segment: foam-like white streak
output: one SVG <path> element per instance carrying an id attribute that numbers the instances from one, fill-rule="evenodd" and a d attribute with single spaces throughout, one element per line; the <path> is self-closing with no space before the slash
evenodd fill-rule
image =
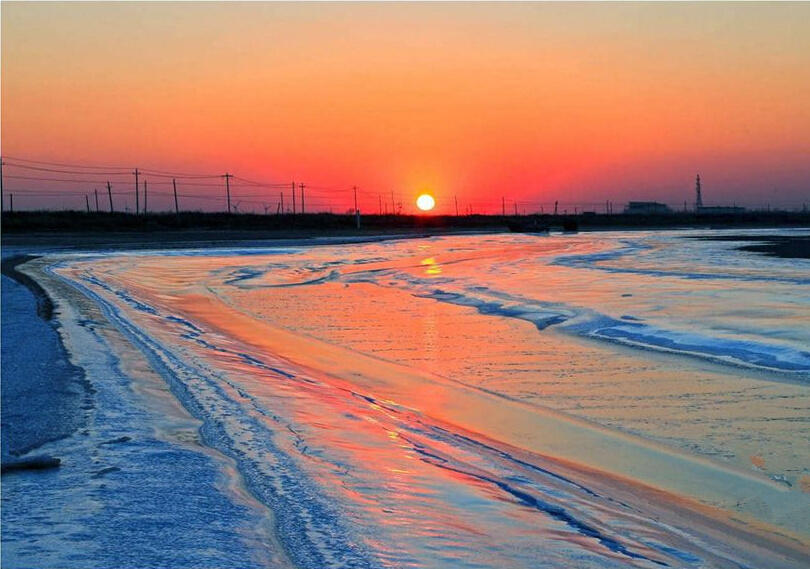
<path id="1" fill-rule="evenodd" d="M 117 290 L 96 277 L 83 275 L 84 282 L 68 281 L 97 303 L 105 315 L 146 357 L 155 370 L 163 376 L 175 395 L 192 415 L 203 421 L 201 432 L 206 443 L 235 459 L 249 489 L 264 503 L 272 507 L 291 555 L 301 567 L 374 567 L 359 543 L 351 540 L 343 528 L 333 505 L 325 501 L 307 478 L 275 443 L 273 431 L 246 408 L 243 400 L 248 398 L 248 394 L 238 389 L 225 374 L 210 368 L 201 360 L 190 358 L 181 345 L 163 343 L 129 318 L 126 309 L 132 309 L 168 323 L 178 329 L 178 336 L 219 352 L 227 351 L 200 340 L 202 331 L 191 323 L 172 315 L 163 317 L 156 308 L 131 296 L 127 291 Z M 273 376 L 282 379 L 290 379 L 282 370 L 268 367 Z M 261 413 L 272 420 L 279 418 Z"/>
<path id="2" fill-rule="evenodd" d="M 431 298 L 441 302 L 474 308 L 483 314 L 524 320 L 535 324 L 539 331 L 558 324 L 566 332 L 634 347 L 708 359 L 716 362 L 770 370 L 804 376 L 810 371 L 810 352 L 796 349 L 788 346 L 711 336 L 701 333 L 667 329 L 643 323 L 639 317 L 625 314 L 622 321 L 586 308 L 548 302 L 532 301 L 521 296 L 476 285 L 464 285 L 464 281 L 449 278 L 425 279 L 401 271 L 388 271 L 371 274 L 353 275 L 342 278 L 350 282 L 364 282 L 402 288 L 419 297 Z"/>
<path id="3" fill-rule="evenodd" d="M 697 333 L 663 329 L 645 324 L 633 322 L 622 322 L 602 315 L 598 315 L 586 320 L 578 322 L 567 327 L 569 331 L 631 346 L 699 357 L 729 363 L 784 372 L 793 372 L 804 374 L 810 371 L 810 352 L 797 350 L 786 346 L 780 346 L 758 342 L 712 337 Z"/>

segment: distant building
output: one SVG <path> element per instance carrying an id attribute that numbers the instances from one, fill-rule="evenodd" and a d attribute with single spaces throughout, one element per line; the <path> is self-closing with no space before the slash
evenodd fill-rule
<path id="1" fill-rule="evenodd" d="M 672 210 L 665 204 L 657 202 L 637 201 L 629 201 L 624 211 L 625 214 L 663 214 L 672 213 Z"/>

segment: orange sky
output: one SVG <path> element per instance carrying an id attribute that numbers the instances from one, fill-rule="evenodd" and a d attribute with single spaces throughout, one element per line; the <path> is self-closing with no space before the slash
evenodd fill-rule
<path id="1" fill-rule="evenodd" d="M 557 200 L 568 203 L 656 199 L 673 203 L 691 202 L 694 173 L 701 172 L 707 202 L 802 205 L 810 196 L 810 4 L 662 4 L 520 4 L 128 3 L 2 3 L 2 152 L 5 157 L 207 173 L 233 172 L 250 179 L 286 182 L 293 179 L 311 184 L 310 207 L 342 211 L 351 206 L 351 185 L 360 186 L 361 209 L 377 211 L 380 193 L 389 203 L 392 190 L 408 211 L 422 189 L 435 192 L 440 211 L 453 211 L 453 198 L 480 211 L 500 211 L 501 196 L 530 210 Z M 73 195 L 93 185 L 6 178 L 6 188 L 17 191 L 17 205 L 74 204 L 78 198 L 25 197 L 25 191 L 60 188 Z M 260 208 L 265 201 L 275 209 L 279 191 L 252 187 L 242 209 Z M 187 192 L 221 196 L 220 187 L 184 184 Z M 33 174 L 7 165 L 6 176 Z M 153 207 L 169 208 L 169 202 L 156 194 Z M 117 177 L 116 188 L 134 184 L 130 177 Z M 209 199 L 194 205 L 209 209 L 222 205 Z"/>

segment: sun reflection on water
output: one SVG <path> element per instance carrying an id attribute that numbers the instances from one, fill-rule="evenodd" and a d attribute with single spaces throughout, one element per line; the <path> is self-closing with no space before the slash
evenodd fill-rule
<path id="1" fill-rule="evenodd" d="M 442 273 L 441 265 L 437 263 L 434 257 L 430 257 L 422 260 L 420 264 L 426 267 L 425 274 L 430 275 L 437 275 Z"/>

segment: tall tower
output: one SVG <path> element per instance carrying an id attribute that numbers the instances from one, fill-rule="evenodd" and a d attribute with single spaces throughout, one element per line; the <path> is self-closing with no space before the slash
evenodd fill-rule
<path id="1" fill-rule="evenodd" d="M 696 194 L 696 199 L 695 203 L 696 209 L 703 207 L 700 178 L 699 174 L 696 177 L 696 184 L 695 188 Z"/>

